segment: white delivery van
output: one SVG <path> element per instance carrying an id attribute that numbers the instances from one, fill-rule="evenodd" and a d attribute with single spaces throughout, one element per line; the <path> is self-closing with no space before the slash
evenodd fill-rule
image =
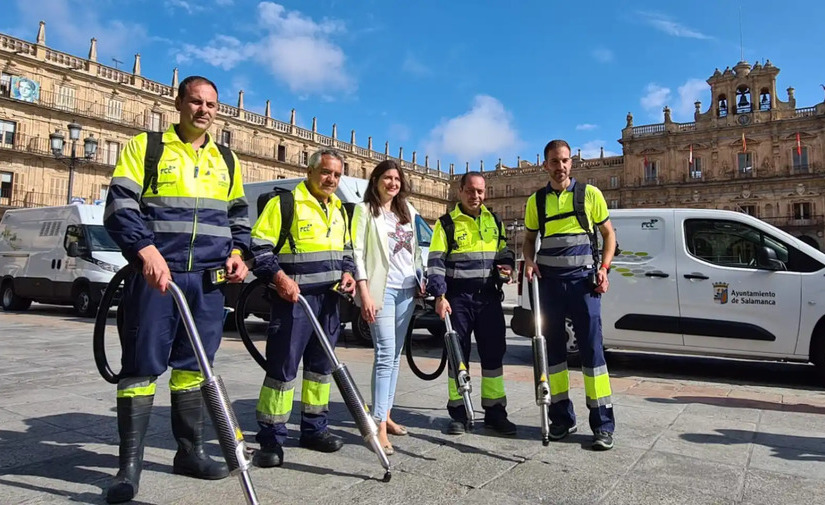
<path id="1" fill-rule="evenodd" d="M 785 232 L 749 215 L 730 211 L 693 209 L 622 209 L 611 211 L 611 219 L 622 251 L 612 262 L 609 291 L 602 299 L 602 320 L 605 347 L 709 355 L 806 362 L 815 363 L 825 377 L 825 254 Z M 532 335 L 530 301 L 522 295 L 511 324 L 516 334 Z M 568 323 L 569 348 L 576 349 Z"/>
<path id="2" fill-rule="evenodd" d="M 103 291 L 115 272 L 127 263 L 116 244 L 103 227 L 104 206 L 74 204 L 65 206 L 7 210 L 0 221 L 0 298 L 4 310 L 26 310 L 33 301 L 53 304 L 72 305 L 79 316 L 93 317 Z"/>
<path id="3" fill-rule="evenodd" d="M 249 214 L 250 222 L 254 225 L 258 216 L 258 197 L 279 188 L 290 191 L 306 178 L 291 178 L 271 181 L 257 182 L 244 184 L 244 191 L 249 204 Z M 361 203 L 368 184 L 368 180 L 347 176 L 342 176 L 335 194 L 342 202 L 350 217 L 356 204 Z M 354 333 L 363 340 L 371 341 L 368 324 L 360 318 L 360 310 L 348 304 L 341 307 L 341 323 L 352 322 Z M 417 213 L 415 219 L 415 225 L 423 260 L 425 265 L 432 236 L 432 230 L 428 223 Z M 430 311 L 424 312 L 417 313 L 415 326 L 426 328 L 435 334 L 444 332 L 436 319 L 430 317 Z M 224 290 L 226 297 L 226 306 L 235 308 L 243 285 L 228 284 Z M 263 301 L 257 301 L 250 300 L 247 306 L 249 310 L 260 317 L 268 317 L 269 306 Z M 228 328 L 232 327 L 234 318 L 230 316 L 227 320 Z M 251 282 L 255 277 L 250 273 L 245 282 Z"/>

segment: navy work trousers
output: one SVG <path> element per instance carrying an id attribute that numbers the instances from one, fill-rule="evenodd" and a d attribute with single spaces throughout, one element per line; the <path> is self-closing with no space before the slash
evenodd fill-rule
<path id="1" fill-rule="evenodd" d="M 471 347 L 470 334 L 474 334 L 483 373 L 491 373 L 496 377 L 502 377 L 503 357 L 506 351 L 506 329 L 500 295 L 494 288 L 486 291 L 471 293 L 448 293 L 447 297 L 452 311 L 450 317 L 453 330 L 457 332 L 462 349 L 463 358 L 469 369 L 469 362 Z M 484 405 L 485 415 L 488 419 L 497 416 L 506 417 L 506 400 L 495 401 L 488 405 Z M 451 402 L 447 406 L 450 417 L 455 420 L 466 422 L 466 414 L 463 404 Z M 454 377 L 453 372 L 450 368 L 450 377 Z"/>
<path id="2" fill-rule="evenodd" d="M 567 374 L 567 333 L 565 327 L 565 318 L 570 317 L 579 349 L 586 388 L 588 381 L 594 377 L 607 374 L 602 335 L 600 295 L 593 292 L 587 277 L 568 279 L 555 278 L 546 275 L 540 279 L 540 306 L 544 324 L 543 333 L 547 339 L 548 363 L 550 376 L 557 374 Z M 613 410 L 609 395 L 601 398 L 594 394 L 595 398 L 588 398 L 589 416 L 589 423 L 592 430 L 599 430 L 613 433 L 615 426 Z M 552 423 L 564 426 L 574 426 L 576 422 L 573 404 L 567 396 L 568 392 L 566 388 L 554 395 L 549 411 L 549 416 Z"/>
<path id="3" fill-rule="evenodd" d="M 272 291 L 270 319 L 267 335 L 266 355 L 267 363 L 266 376 L 284 384 L 292 382 L 296 379 L 298 368 L 302 358 L 304 376 L 329 376 L 332 371 L 332 364 L 315 334 L 314 329 L 302 306 L 285 301 Z M 301 293 L 305 297 L 334 348 L 340 332 L 340 321 L 338 305 L 340 297 L 326 289 L 308 293 Z M 262 445 L 284 444 L 288 433 L 285 422 L 270 423 L 259 420 L 260 429 L 256 439 Z M 327 429 L 327 407 L 319 412 L 307 412 L 304 405 L 300 427 L 302 435 L 313 436 Z"/>
<path id="4" fill-rule="evenodd" d="M 169 367 L 177 370 L 200 371 L 194 352 L 177 306 L 171 294 L 163 294 L 149 286 L 139 271 L 126 280 L 121 301 L 123 313 L 123 326 L 120 330 L 122 349 L 122 378 L 159 376 Z M 223 330 L 224 312 L 224 296 L 219 286 L 212 285 L 204 271 L 190 272 L 172 272 L 172 279 L 179 286 L 187 301 L 208 358 L 211 364 L 220 344 Z"/>

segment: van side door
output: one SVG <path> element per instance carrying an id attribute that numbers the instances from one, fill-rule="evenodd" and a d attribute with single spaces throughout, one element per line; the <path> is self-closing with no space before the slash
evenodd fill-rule
<path id="1" fill-rule="evenodd" d="M 679 309 L 677 295 L 676 266 L 673 254 L 675 229 L 672 210 L 662 209 L 640 211 L 616 212 L 610 216 L 621 251 L 613 260 L 609 279 L 610 283 L 609 290 L 602 298 L 602 318 L 605 343 L 640 348 L 680 349 L 684 343 L 679 326 Z"/>
<path id="2" fill-rule="evenodd" d="M 801 288 L 800 273 L 788 268 L 791 246 L 752 223 L 729 216 L 718 218 L 707 215 L 692 216 L 688 213 L 678 214 L 682 229 L 682 240 L 676 250 L 681 321 L 686 348 L 692 351 L 706 351 L 718 354 L 764 356 L 792 355 L 795 349 L 799 327 Z"/>

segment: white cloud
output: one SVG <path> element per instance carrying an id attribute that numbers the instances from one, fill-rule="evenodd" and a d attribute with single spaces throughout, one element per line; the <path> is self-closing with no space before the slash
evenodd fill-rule
<path id="1" fill-rule="evenodd" d="M 694 102 L 698 101 L 702 101 L 703 97 L 707 102 L 709 96 L 708 92 L 710 88 L 706 82 L 702 79 L 690 78 L 683 85 L 679 86 L 677 90 L 679 97 L 678 103 L 674 111 L 674 120 L 679 121 L 692 121 L 695 108 Z"/>
<path id="2" fill-rule="evenodd" d="M 190 2 L 185 0 L 165 0 L 164 4 L 168 9 L 173 10 L 177 8 L 184 10 L 189 14 L 191 14 L 205 10 L 204 7 L 199 4 Z"/>
<path id="3" fill-rule="evenodd" d="M 192 44 L 184 44 L 183 48 L 176 53 L 176 61 L 179 63 L 184 63 L 194 58 L 202 60 L 211 64 L 224 70 L 230 70 L 238 64 L 248 59 L 255 53 L 255 49 L 253 45 L 243 43 L 238 39 L 234 37 L 223 35 L 218 35 L 204 47 L 196 46 Z"/>
<path id="4" fill-rule="evenodd" d="M 330 40 L 331 36 L 346 32 L 344 24 L 338 20 L 324 19 L 318 22 L 297 11 L 289 11 L 282 5 L 270 2 L 261 2 L 258 6 L 258 18 L 265 35 L 257 41 L 245 42 L 229 35 L 217 35 L 204 49 L 187 43 L 177 57 L 179 62 L 195 58 L 229 71 L 240 63 L 249 60 L 257 61 L 265 67 L 273 76 L 287 85 L 291 91 L 305 97 L 311 94 L 317 94 L 327 101 L 333 99 L 336 92 L 350 93 L 355 90 L 356 84 L 346 67 L 346 56 L 341 48 Z"/>
<path id="5" fill-rule="evenodd" d="M 464 161 L 469 161 L 473 164 L 484 156 L 494 155 L 511 158 L 522 144 L 512 123 L 512 115 L 498 99 L 487 95 L 476 95 L 473 101 L 472 108 L 464 114 L 444 120 L 431 130 L 425 150 L 430 156 L 438 158 L 447 155 L 455 157 L 461 165 Z"/>
<path id="6" fill-rule="evenodd" d="M 575 128 L 576 130 L 581 131 L 586 131 L 593 130 L 599 127 L 595 124 L 586 123 L 582 123 L 584 124 L 578 124 Z"/>
<path id="7" fill-rule="evenodd" d="M 677 37 L 701 39 L 712 39 L 712 37 L 674 21 L 669 16 L 659 13 L 639 12 L 640 15 L 645 23 L 666 34 Z"/>
<path id="8" fill-rule="evenodd" d="M 663 108 L 667 103 L 671 95 L 671 91 L 668 87 L 663 87 L 655 83 L 649 83 L 645 89 L 645 93 L 640 100 L 642 107 L 653 116 L 660 116 Z"/>
<path id="9" fill-rule="evenodd" d="M 601 148 L 607 143 L 603 140 L 598 139 L 586 142 L 580 147 L 582 158 L 585 159 L 599 158 L 601 153 Z M 620 153 L 615 152 L 605 149 L 604 156 L 606 157 L 619 155 Z"/>
<path id="10" fill-rule="evenodd" d="M 601 63 L 608 63 L 614 61 L 614 54 L 611 50 L 606 48 L 601 47 L 594 49 L 591 53 L 595 60 Z"/>
<path id="11" fill-rule="evenodd" d="M 405 72 L 414 76 L 421 77 L 425 77 L 431 75 L 433 72 L 427 65 L 415 58 L 412 54 L 408 53 L 403 61 L 401 69 Z"/>
<path id="12" fill-rule="evenodd" d="M 87 55 L 91 37 L 95 37 L 97 41 L 99 61 L 104 64 L 111 64 L 109 58 L 115 56 L 124 61 L 124 67 L 131 69 L 131 56 L 137 51 L 140 41 L 148 40 L 146 27 L 136 23 L 126 22 L 116 19 L 99 19 L 99 8 L 88 2 L 77 0 L 40 0 L 36 2 L 29 0 L 17 0 L 17 9 L 20 14 L 21 28 L 12 29 L 13 33 L 21 34 L 26 40 L 34 40 L 39 20 L 46 21 L 46 43 L 53 47 L 55 38 L 59 39 L 61 49 L 74 54 Z"/>

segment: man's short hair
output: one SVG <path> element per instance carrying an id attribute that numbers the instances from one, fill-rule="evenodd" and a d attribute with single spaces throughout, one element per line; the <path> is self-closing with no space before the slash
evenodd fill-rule
<path id="1" fill-rule="evenodd" d="M 187 76 L 184 80 L 180 82 L 178 89 L 178 96 L 183 97 L 186 95 L 189 85 L 194 84 L 201 82 L 205 83 L 209 85 L 215 90 L 216 94 L 218 94 L 218 90 L 215 84 L 210 80 L 202 76 L 195 75 L 191 76 Z"/>
<path id="2" fill-rule="evenodd" d="M 471 177 L 481 177 L 483 180 L 484 178 L 483 174 L 477 171 L 469 171 L 471 172 L 467 172 L 461 176 L 460 181 L 460 188 L 463 188 Z"/>
<path id="3" fill-rule="evenodd" d="M 336 150 L 331 148 L 324 148 L 313 153 L 310 157 L 308 161 L 308 169 L 314 169 L 319 167 L 321 163 L 323 156 L 330 156 L 340 161 L 342 168 L 344 164 L 345 160 L 344 156 Z"/>
<path id="4" fill-rule="evenodd" d="M 547 160 L 549 156 L 549 152 L 562 147 L 565 147 L 569 150 L 567 151 L 573 153 L 569 145 L 565 140 L 559 139 L 555 139 L 546 144 L 544 151 L 545 160 Z"/>

